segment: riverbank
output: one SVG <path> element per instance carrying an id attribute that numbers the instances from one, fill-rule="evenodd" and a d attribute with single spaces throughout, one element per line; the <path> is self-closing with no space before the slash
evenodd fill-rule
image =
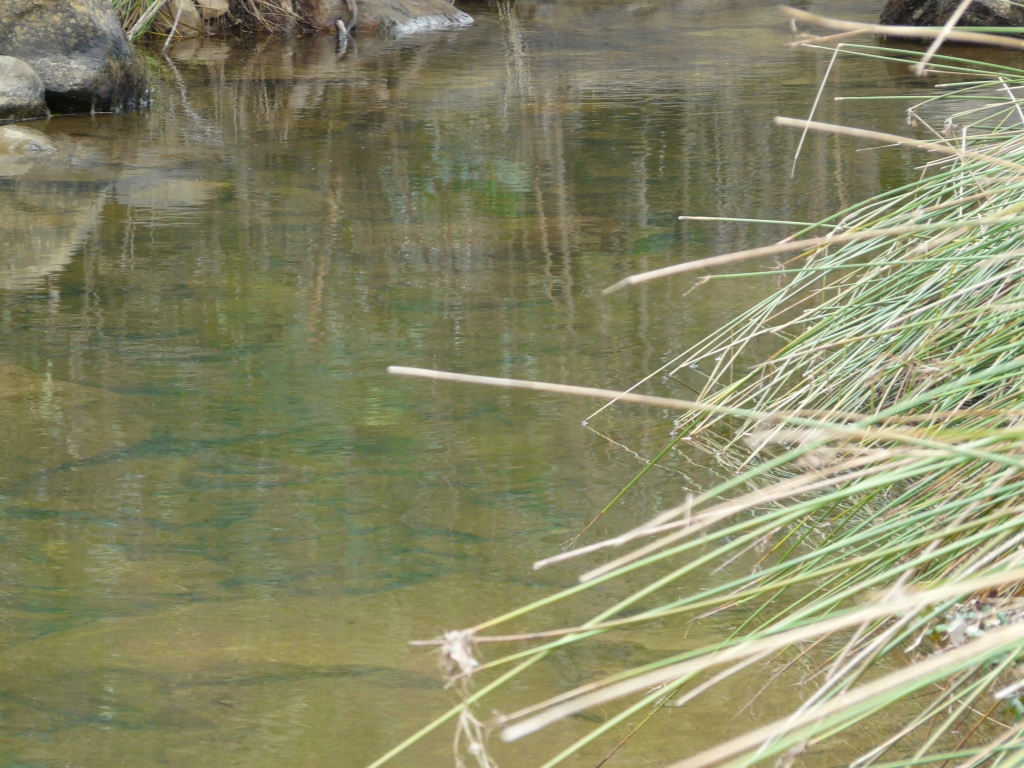
<path id="1" fill-rule="evenodd" d="M 193 37 L 276 34 L 297 35 L 320 34 L 336 37 L 339 52 L 345 52 L 354 36 L 395 38 L 434 30 L 462 28 L 473 24 L 473 17 L 447 0 L 112 0 L 59 0 L 44 6 L 24 0 L 12 0 L 0 10 L 0 122 L 33 119 L 61 112 L 123 111 L 146 106 L 149 101 L 145 73 L 130 43 L 146 41 L 162 45 L 164 52 L 170 44 Z M 939 24 L 955 10 L 950 0 L 889 0 L 880 10 L 883 24 L 919 26 Z M 979 0 L 961 11 L 959 25 L 992 27 L 1021 26 L 1024 15 L 1017 7 L 992 0 Z M 645 2 L 628 5 L 613 24 L 617 26 L 638 10 L 646 12 L 659 4 Z M 533 13 L 533 3 L 516 3 L 517 13 Z M 511 14 L 512 4 L 497 4 Z"/>
<path id="2" fill-rule="evenodd" d="M 377 35 L 397 37 L 431 29 L 457 28 L 473 24 L 472 17 L 447 0 L 115 0 L 114 7 L 130 39 L 142 39 L 148 36 L 158 39 L 175 38 L 181 39 L 214 34 L 263 33 L 353 35 Z"/>
<path id="3" fill-rule="evenodd" d="M 53 113 L 96 112 L 120 112 L 148 106 L 150 99 L 146 71 L 131 42 L 161 36 L 165 50 L 172 41 L 205 36 L 268 32 L 299 34 L 325 34 L 336 37 L 339 52 L 344 52 L 353 35 L 397 38 L 426 31 L 467 27 L 474 19 L 445 0 L 359 0 L 303 0 L 297 4 L 289 0 L 158 0 L 143 2 L 96 0 L 59 0 L 43 5 L 26 0 L 12 0 L 0 7 L 0 123 L 43 118 Z"/>

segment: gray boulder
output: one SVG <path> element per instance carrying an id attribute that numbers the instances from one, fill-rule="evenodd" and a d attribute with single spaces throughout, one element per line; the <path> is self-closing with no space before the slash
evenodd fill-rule
<path id="1" fill-rule="evenodd" d="M 953 11 L 959 4 L 958 0 L 888 0 L 881 14 L 880 23 L 888 25 L 915 26 L 940 26 L 946 23 Z M 1005 0 L 974 0 L 959 21 L 957 26 L 999 26 L 1024 27 L 1024 8 Z"/>
<path id="2" fill-rule="evenodd" d="M 1 0 L 0 5 L 0 54 L 19 58 L 33 68 L 45 86 L 47 103 L 53 111 L 114 110 L 129 109 L 143 105 L 148 97 L 143 66 L 131 46 L 108 0 Z"/>
<path id="3" fill-rule="evenodd" d="M 20 59 L 0 55 L 0 121 L 23 120 L 45 117 L 49 114 L 44 97 L 44 86 L 40 78 L 30 66 Z"/>

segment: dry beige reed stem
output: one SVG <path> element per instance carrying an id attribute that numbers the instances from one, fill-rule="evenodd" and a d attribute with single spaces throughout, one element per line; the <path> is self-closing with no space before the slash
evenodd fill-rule
<path id="1" fill-rule="evenodd" d="M 831 29 L 898 38 L 915 39 L 933 39 L 940 34 L 941 30 L 907 26 L 873 24 L 844 21 L 820 16 L 787 6 L 777 6 L 781 12 L 797 20 L 815 24 Z M 944 38 L 950 41 L 1024 50 L 1024 40 L 1000 35 L 952 30 Z"/>
<path id="2" fill-rule="evenodd" d="M 929 47 L 921 60 L 913 68 L 914 73 L 919 77 L 923 75 L 927 65 L 938 50 L 949 36 L 954 27 L 974 0 L 961 0 L 961 2 L 950 16 L 938 35 Z"/>
<path id="3" fill-rule="evenodd" d="M 688 660 L 619 682 L 559 704 L 504 729 L 501 734 L 503 741 L 512 742 L 565 718 L 629 695 L 671 682 L 706 669 L 733 663 L 752 656 L 784 650 L 790 646 L 865 623 L 920 610 L 926 606 L 1000 586 L 1019 583 L 1024 577 L 1024 567 L 937 588 L 852 611 L 844 615 L 729 648 L 705 658 Z M 991 632 L 975 644 L 968 644 L 953 651 L 937 655 L 847 695 L 866 695 L 868 689 L 884 683 L 883 691 L 898 686 L 894 679 L 909 673 L 912 677 L 950 663 L 951 656 L 969 648 L 973 654 L 983 644 L 988 645 L 1024 636 L 1024 625 L 1012 625 Z M 673 768 L 696 768 L 718 762 L 755 746 L 765 739 L 757 735 L 766 729 L 759 729 L 733 741 L 678 764 Z M 525 710 L 509 715 L 501 722 L 515 721 L 528 711 L 537 711 L 538 704 Z M 771 733 L 778 733 L 786 720 L 773 723 Z M 822 709 L 815 709 L 812 717 L 822 717 Z M 747 744 L 737 753 L 739 742 Z M 707 759 L 714 752 L 715 760 Z"/>
<path id="4" fill-rule="evenodd" d="M 948 224 L 935 225 L 904 225 L 896 227 L 862 230 L 794 241 L 782 241 L 773 245 L 744 250 L 678 264 L 630 276 L 605 289 L 603 294 L 610 294 L 627 287 L 682 273 L 717 267 L 768 256 L 818 249 L 829 246 L 877 238 L 888 238 L 931 231 L 948 226 Z M 1017 223 L 1021 218 L 1000 216 L 959 222 L 961 227 L 976 227 L 999 224 Z M 1024 173 L 1024 166 L 1018 166 L 1020 171 Z"/>
<path id="5" fill-rule="evenodd" d="M 128 31 L 127 36 L 129 40 L 135 40 L 156 15 L 166 0 L 154 0 L 151 4 Z"/>
<path id="6" fill-rule="evenodd" d="M 870 700 L 921 678 L 1005 645 L 1024 639 L 1024 625 L 1017 624 L 992 631 L 980 638 L 957 649 L 938 654 L 867 684 L 841 694 L 819 707 L 778 720 L 692 757 L 673 764 L 670 768 L 705 768 L 722 763 L 772 741 L 784 733 L 789 733 Z"/>
<path id="7" fill-rule="evenodd" d="M 481 384 L 506 388 L 522 389 L 621 401 L 673 409 L 694 410 L 713 412 L 731 412 L 731 409 L 719 409 L 712 405 L 691 401 L 595 388 L 464 374 L 400 366 L 389 366 L 387 370 L 392 374 L 463 383 Z"/>
<path id="8" fill-rule="evenodd" d="M 917 140 L 893 134 L 839 125 L 778 116 L 774 121 L 778 126 L 804 128 L 815 131 L 881 141 L 957 157 L 975 159 L 1014 171 L 1018 173 L 1024 172 L 1024 165 L 983 153 L 963 149 L 937 142 Z"/>

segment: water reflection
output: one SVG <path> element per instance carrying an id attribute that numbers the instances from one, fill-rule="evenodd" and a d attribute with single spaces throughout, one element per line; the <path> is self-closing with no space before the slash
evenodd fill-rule
<path id="1" fill-rule="evenodd" d="M 154 56 L 155 108 L 145 115 L 60 117 L 44 125 L 50 138 L 91 148 L 80 175 L 46 179 L 42 165 L 3 180 L 0 218 L 35 199 L 22 230 L 41 239 L 57 215 L 83 223 L 56 245 L 18 246 L 40 269 L 0 290 L 0 378 L 24 383 L 0 389 L 7 474 L 1 476 L 0 746 L 12 763 L 103 766 L 126 760 L 187 766 L 361 765 L 451 701 L 429 657 L 410 652 L 404 641 L 465 623 L 569 582 L 570 571 L 530 573 L 528 562 L 554 551 L 642 467 L 666 439 L 665 414 L 621 409 L 581 427 L 588 403 L 391 380 L 382 371 L 391 363 L 621 387 L 771 290 L 774 277 L 715 280 L 697 290 L 685 277 L 605 300 L 600 290 L 631 272 L 763 242 L 786 231 L 750 225 L 676 221 L 681 213 L 807 220 L 910 177 L 910 159 L 900 153 L 860 152 L 838 140 L 812 136 L 795 179 L 787 175 L 797 136 L 769 125 L 773 114 L 804 114 L 826 61 L 784 48 L 786 27 L 758 2 L 526 3 L 473 6 L 474 28 L 394 41 L 360 40 L 340 59 L 332 38 L 224 43 L 200 38 Z M 607 669 L 718 635 L 735 616 L 693 628 L 609 639 L 559 656 L 512 698 L 564 689 L 591 668 Z M 679 450 L 605 524 L 617 529 L 673 500 L 710 471 L 696 452 Z M 741 722 L 710 712 L 675 713 L 650 750 L 681 732 L 694 750 Z M 835 77 L 846 93 L 899 92 L 902 77 L 870 62 L 846 62 Z M 897 130 L 902 117 L 885 104 L 867 114 L 828 101 L 822 117 Z M 443 764 L 451 758 L 445 736 L 406 764 Z M 507 761 L 527 763 L 551 748 L 538 739 Z M 822 12 L 843 12 L 839 1 L 810 5 Z M 620 758 L 629 765 L 651 757 L 640 750 Z M 60 410 L 38 411 L 47 396 Z"/>
<path id="2" fill-rule="evenodd" d="M 27 126 L 0 126 L 0 242 L 4 242 L 4 257 L 0 262 L 0 291 L 38 286 L 45 276 L 61 269 L 68 264 L 88 233 L 97 225 L 109 185 L 101 178 L 96 178 L 84 168 L 97 161 L 93 148 L 66 137 L 50 136 Z"/>
<path id="3" fill-rule="evenodd" d="M 0 291 L 34 290 L 44 285 L 46 276 L 62 271 L 80 249 L 90 233 L 99 226 L 106 203 L 111 199 L 135 212 L 150 211 L 172 212 L 178 208 L 201 205 L 215 193 L 216 185 L 196 176 L 194 168 L 169 166 L 177 160 L 169 152 L 153 164 L 140 161 L 105 139 L 53 131 L 46 133 L 28 126 L 7 126 L 0 129 L 0 239 L 5 246 L 0 266 Z"/>

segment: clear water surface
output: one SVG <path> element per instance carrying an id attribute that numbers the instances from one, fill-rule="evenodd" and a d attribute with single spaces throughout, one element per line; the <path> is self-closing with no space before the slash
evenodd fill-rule
<path id="1" fill-rule="evenodd" d="M 915 157 L 902 150 L 864 151 L 852 141 L 811 137 L 793 179 L 788 172 L 798 136 L 770 124 L 774 114 L 806 115 L 827 58 L 787 47 L 789 28 L 768 3 L 749 0 L 521 1 L 516 5 L 468 5 L 476 26 L 396 41 L 363 40 L 341 57 L 332 38 L 191 41 L 149 52 L 156 104 L 145 114 L 61 117 L 37 125 L 60 147 L 56 157 L 0 164 L 0 433 L 0 765 L 358 768 L 452 703 L 430 652 L 410 649 L 406 641 L 467 625 L 572 582 L 574 569 L 532 572 L 530 562 L 557 550 L 638 471 L 666 438 L 666 413 L 619 407 L 583 426 L 592 403 L 400 379 L 384 373 L 390 363 L 621 389 L 773 289 L 777 276 L 715 280 L 692 291 L 696 278 L 683 276 L 605 298 L 600 291 L 626 274 L 769 241 L 792 230 L 778 226 L 677 221 L 679 213 L 810 221 L 913 176 Z M 744 726 L 739 694 L 699 711 L 667 710 L 646 740 L 621 751 L 610 765 L 663 764 Z M 559 656 L 510 697 L 526 700 L 680 646 L 680 636 L 635 633 Z M 904 123 L 899 102 L 833 102 L 831 94 L 904 93 L 917 86 L 905 71 L 869 61 L 840 62 L 820 117 L 894 131 Z M 615 531 L 678 499 L 709 473 L 699 456 L 672 456 L 598 528 Z M 581 720 L 498 753 L 503 766 L 530 765 L 592 722 Z M 450 765 L 450 731 L 397 764 Z M 813 11 L 870 19 L 880 3 L 806 2 Z M 726 631 L 713 620 L 694 629 L 690 640 Z M 579 765 L 594 765 L 614 740 L 592 748 Z M 743 717 L 771 718 L 770 700 Z"/>

